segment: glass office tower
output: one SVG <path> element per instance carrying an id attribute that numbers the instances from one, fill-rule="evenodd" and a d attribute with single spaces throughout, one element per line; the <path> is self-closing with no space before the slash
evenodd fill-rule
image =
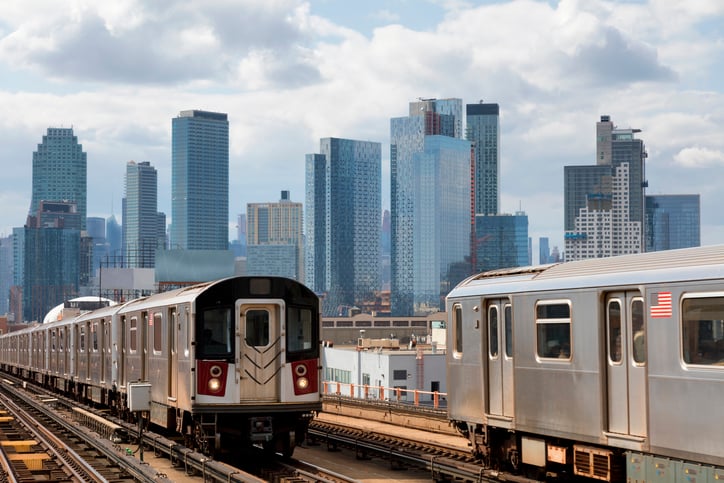
<path id="1" fill-rule="evenodd" d="M 680 195 L 646 195 L 646 251 L 656 251 L 700 246 L 700 196 L 696 194 L 684 194 Z"/>
<path id="2" fill-rule="evenodd" d="M 334 138 L 322 138 L 320 142 L 320 153 L 306 155 L 305 247 L 305 282 L 314 292 L 324 295 L 323 310 L 324 315 L 337 315 L 365 301 L 373 300 L 374 292 L 380 288 L 380 238 L 382 211 L 381 206 L 381 143 Z"/>
<path id="3" fill-rule="evenodd" d="M 172 206 L 171 249 L 200 250 L 228 250 L 229 202 L 229 128 L 227 114 L 197 110 L 180 111 L 180 115 L 172 120 Z"/>
<path id="4" fill-rule="evenodd" d="M 497 215 L 476 215 L 476 245 L 478 266 L 475 271 L 480 272 L 497 269 L 527 266 L 531 264 L 528 249 L 528 216 L 522 212 L 518 212 L 514 215 L 505 214 Z"/>
<path id="5" fill-rule="evenodd" d="M 393 316 L 419 315 L 444 309 L 444 296 L 461 280 L 470 273 L 470 239 L 471 159 L 470 142 L 460 138 L 459 116 L 462 111 L 462 99 L 433 100 L 411 103 L 410 116 L 391 119 L 391 311 Z"/>

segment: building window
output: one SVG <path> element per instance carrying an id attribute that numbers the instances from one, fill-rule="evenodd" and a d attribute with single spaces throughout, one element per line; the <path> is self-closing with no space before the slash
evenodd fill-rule
<path id="1" fill-rule="evenodd" d="M 407 370 L 402 369 L 404 370 L 393 370 L 393 380 L 406 380 L 407 378 Z"/>

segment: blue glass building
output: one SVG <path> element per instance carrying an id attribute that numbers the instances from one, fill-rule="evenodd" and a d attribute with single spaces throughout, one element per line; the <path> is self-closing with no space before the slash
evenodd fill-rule
<path id="1" fill-rule="evenodd" d="M 476 258 L 478 265 L 475 271 L 480 272 L 497 269 L 518 267 L 530 265 L 530 260 L 528 246 L 528 216 L 521 212 L 514 215 L 476 215 Z"/>
<path id="2" fill-rule="evenodd" d="M 657 251 L 700 246 L 700 195 L 646 195 L 646 251 Z"/>
<path id="3" fill-rule="evenodd" d="M 391 312 L 393 316 L 415 315 L 444 310 L 444 297 L 461 280 L 470 273 L 471 199 L 471 157 L 470 142 L 460 138 L 461 130 L 462 99 L 431 100 L 410 103 L 410 116 L 391 119 Z"/>
<path id="4" fill-rule="evenodd" d="M 482 102 L 478 104 L 466 104 L 466 138 L 472 142 L 475 167 L 474 178 L 475 214 L 494 215 L 498 214 L 500 199 L 499 187 L 500 165 L 499 104 L 486 104 Z"/>
<path id="5" fill-rule="evenodd" d="M 42 137 L 42 143 L 37 145 L 37 151 L 33 152 L 32 183 L 32 196 L 29 214 L 34 215 L 38 212 L 40 201 L 69 201 L 75 203 L 80 217 L 81 228 L 85 231 L 87 207 L 87 156 L 73 132 L 73 128 L 47 128 L 47 134 Z"/>
<path id="6" fill-rule="evenodd" d="M 305 248 L 305 282 L 314 292 L 324 295 L 323 310 L 324 315 L 334 315 L 364 301 L 373 300 L 375 290 L 379 290 L 380 278 L 381 184 L 381 144 L 375 142 L 323 137 L 320 141 L 320 153 L 306 155 Z"/>
<path id="7" fill-rule="evenodd" d="M 229 202 L 229 127 L 227 114 L 197 110 L 180 111 L 180 115 L 172 120 L 172 210 L 171 249 L 228 250 Z"/>

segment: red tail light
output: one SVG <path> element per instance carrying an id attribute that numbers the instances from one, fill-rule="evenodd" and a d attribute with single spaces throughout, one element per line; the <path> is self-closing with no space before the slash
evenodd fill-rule
<path id="1" fill-rule="evenodd" d="M 197 393 L 200 395 L 225 396 L 226 380 L 228 369 L 228 363 L 221 361 L 209 361 L 199 360 L 197 364 Z"/>
<path id="2" fill-rule="evenodd" d="M 318 391 L 318 384 L 317 359 L 312 359 L 310 360 L 294 362 L 292 364 L 292 376 L 294 384 L 294 394 L 297 395 L 310 394 Z"/>

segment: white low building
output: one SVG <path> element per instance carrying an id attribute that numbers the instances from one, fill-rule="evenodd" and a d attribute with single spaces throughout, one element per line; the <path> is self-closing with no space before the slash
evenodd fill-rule
<path id="1" fill-rule="evenodd" d="M 447 390 L 446 383 L 445 348 L 437 345 L 417 345 L 412 348 L 410 344 L 397 349 L 396 339 L 360 339 L 358 346 L 323 347 L 323 357 L 325 393 L 360 398 L 414 402 L 426 405 L 434 404 L 436 397 L 442 405 Z"/>

